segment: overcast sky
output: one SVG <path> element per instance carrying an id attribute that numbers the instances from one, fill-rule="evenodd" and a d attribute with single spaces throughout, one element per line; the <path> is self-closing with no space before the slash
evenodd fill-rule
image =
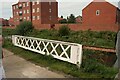
<path id="1" fill-rule="evenodd" d="M 58 12 L 59 14 L 57 15 L 61 16 L 61 15 L 65 17 L 69 16 L 70 14 L 74 14 L 75 16 L 82 15 L 82 9 L 89 4 L 92 0 L 57 0 L 58 2 Z M 10 0 L 12 1 L 8 0 L 0 0 L 0 18 L 10 19 L 8 18 L 12 17 L 12 10 L 11 7 L 12 9 L 12 4 L 16 3 L 19 1 L 17 0 Z M 120 0 L 107 0 L 109 2 L 117 6 L 119 5 L 117 5 L 118 1 L 120 1 Z"/>

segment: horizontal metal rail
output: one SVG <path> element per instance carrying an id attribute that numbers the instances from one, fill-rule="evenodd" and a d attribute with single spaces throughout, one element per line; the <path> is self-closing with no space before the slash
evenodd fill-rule
<path id="1" fill-rule="evenodd" d="M 22 36 L 16 35 L 12 35 L 12 41 L 14 45 L 25 49 L 39 53 L 45 55 L 50 55 L 57 59 L 69 62 L 70 63 L 78 65 L 80 67 L 82 60 L 82 45 L 74 43 L 65 42 L 53 40 L 43 39 L 31 37 Z"/>

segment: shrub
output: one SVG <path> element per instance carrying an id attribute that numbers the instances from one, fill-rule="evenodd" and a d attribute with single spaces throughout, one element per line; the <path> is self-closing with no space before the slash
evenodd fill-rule
<path id="1" fill-rule="evenodd" d="M 32 23 L 28 21 L 25 21 L 21 23 L 16 27 L 16 31 L 15 29 L 17 35 L 22 35 L 23 36 L 27 34 L 32 31 L 33 27 Z"/>
<path id="2" fill-rule="evenodd" d="M 63 24 L 67 23 L 67 19 L 63 19 L 58 22 L 62 24 Z"/>
<path id="3" fill-rule="evenodd" d="M 58 32 L 59 36 L 68 36 L 70 33 L 70 28 L 69 27 L 64 25 L 65 26 L 62 26 L 60 27 Z"/>

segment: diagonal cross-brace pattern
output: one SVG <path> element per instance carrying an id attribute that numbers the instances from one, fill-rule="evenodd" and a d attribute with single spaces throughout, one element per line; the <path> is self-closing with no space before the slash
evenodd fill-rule
<path id="1" fill-rule="evenodd" d="M 25 49 L 29 50 L 45 55 L 45 54 L 50 55 L 51 55 L 55 58 L 59 59 L 60 60 L 66 61 L 71 63 L 76 64 L 79 66 L 80 66 L 82 59 L 82 45 L 74 43 L 63 42 L 61 41 L 50 40 L 37 38 L 31 37 L 27 37 L 23 36 L 13 35 L 12 38 L 13 41 L 12 41 L 14 45 Z M 65 46 L 67 47 L 64 47 Z"/>

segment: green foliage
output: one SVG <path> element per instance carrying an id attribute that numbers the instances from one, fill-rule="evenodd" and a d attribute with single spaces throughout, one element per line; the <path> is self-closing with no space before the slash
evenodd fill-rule
<path id="1" fill-rule="evenodd" d="M 63 16 L 60 17 L 63 18 Z"/>
<path id="2" fill-rule="evenodd" d="M 59 29 L 58 34 L 61 36 L 66 36 L 70 35 L 70 28 L 69 27 L 64 25 L 65 26 L 61 26 Z"/>
<path id="3" fill-rule="evenodd" d="M 13 29 L 4 29 L 3 27 L 2 31 L 2 35 L 5 37 L 10 36 L 15 34 L 15 30 Z"/>
<path id="4" fill-rule="evenodd" d="M 59 23 L 63 24 L 67 23 L 67 19 L 61 19 L 63 20 L 59 20 Z"/>
<path id="5" fill-rule="evenodd" d="M 16 34 L 24 36 L 24 35 L 28 34 L 32 31 L 33 27 L 32 23 L 28 21 L 23 21 L 25 22 L 22 22 L 19 24 L 15 30 L 16 32 Z"/>
<path id="6" fill-rule="evenodd" d="M 76 23 L 76 19 L 74 15 L 72 14 L 71 14 L 68 19 L 68 23 Z"/>
<path id="7" fill-rule="evenodd" d="M 93 58 L 89 58 L 88 55 L 92 55 L 95 54 L 90 52 L 90 51 L 87 53 L 83 51 L 84 53 L 83 58 L 84 58 L 82 62 L 82 65 L 80 69 L 77 68 L 77 66 L 69 63 L 65 62 L 55 59 L 54 58 L 50 56 L 46 56 L 35 53 L 21 48 L 16 47 L 12 45 L 11 40 L 6 39 L 4 44 L 3 47 L 6 48 L 15 53 L 15 54 L 20 56 L 27 60 L 32 62 L 36 64 L 44 67 L 48 67 L 51 70 L 63 72 L 69 75 L 71 75 L 75 77 L 84 78 L 114 78 L 116 74 L 118 71 L 119 70 L 112 68 L 114 67 L 108 67 L 102 64 L 95 59 Z M 84 57 L 88 56 L 87 57 L 87 58 Z"/>
<path id="8" fill-rule="evenodd" d="M 83 45 L 92 46 L 100 47 L 109 48 L 115 48 L 115 42 L 116 32 L 103 31 L 99 32 L 93 31 L 87 30 L 89 31 L 70 31 L 70 34 L 68 35 L 61 34 L 64 36 L 59 36 L 59 29 L 58 31 L 56 30 L 49 30 L 45 29 L 47 30 L 43 30 L 37 31 L 39 30 L 33 30 L 28 34 L 25 35 L 32 37 L 36 37 L 46 39 L 50 39 L 54 40 L 65 41 L 69 42 L 78 43 Z M 2 32 L 4 36 L 12 36 L 10 35 L 14 34 L 14 30 L 12 29 L 3 29 L 3 32 Z"/>

